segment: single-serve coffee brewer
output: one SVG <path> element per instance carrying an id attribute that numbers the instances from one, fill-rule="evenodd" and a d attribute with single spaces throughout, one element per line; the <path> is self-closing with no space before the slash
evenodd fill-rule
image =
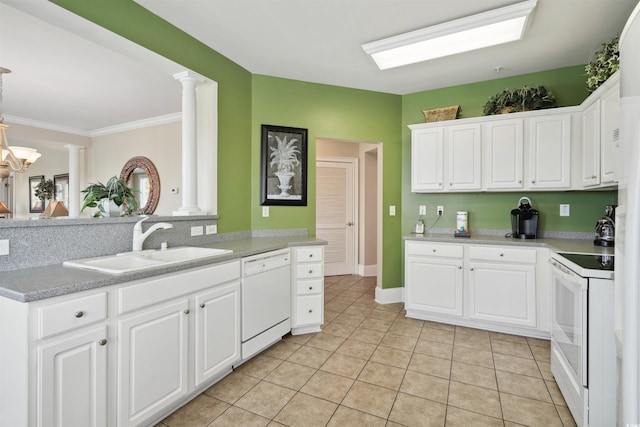
<path id="1" fill-rule="evenodd" d="M 537 210 L 532 208 L 530 199 L 526 197 L 521 197 L 518 202 L 518 208 L 511 210 L 512 236 L 514 238 L 527 239 L 535 239 L 537 236 L 537 232 L 539 213 Z"/>
<path id="2" fill-rule="evenodd" d="M 610 247 L 614 246 L 615 230 L 615 225 L 614 221 L 615 217 L 615 210 L 616 206 L 612 205 L 607 205 L 605 208 L 605 215 L 601 218 L 597 220 L 596 224 L 594 244 L 600 246 Z"/>

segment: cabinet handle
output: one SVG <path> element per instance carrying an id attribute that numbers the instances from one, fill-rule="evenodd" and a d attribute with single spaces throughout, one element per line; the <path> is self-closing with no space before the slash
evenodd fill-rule
<path id="1" fill-rule="evenodd" d="M 598 178 L 594 175 L 592 175 L 591 178 L 593 179 Z"/>
<path id="2" fill-rule="evenodd" d="M 309 309 L 308 312 L 311 313 L 314 311 L 311 309 Z"/>
<path id="3" fill-rule="evenodd" d="M 532 184 L 536 184 L 534 183 L 537 181 L 533 180 L 531 182 Z"/>
<path id="4" fill-rule="evenodd" d="M 459 268 L 461 271 L 462 267 L 463 266 L 458 266 L 458 270 Z"/>
<path id="5" fill-rule="evenodd" d="M 453 184 L 454 183 L 450 182 L 449 185 L 452 186 Z"/>
<path id="6" fill-rule="evenodd" d="M 438 186 L 442 186 L 442 183 L 440 182 L 439 181 Z"/>
<path id="7" fill-rule="evenodd" d="M 309 290 L 313 290 L 313 287 L 311 286 L 309 286 Z"/>
<path id="8" fill-rule="evenodd" d="M 502 253 L 500 253 L 499 256 L 502 257 L 505 255 Z"/>
<path id="9" fill-rule="evenodd" d="M 309 270 L 309 274 L 312 274 L 313 272 L 313 270 Z"/>
<path id="10" fill-rule="evenodd" d="M 470 271 L 474 271 L 474 268 L 470 268 Z"/>
<path id="11" fill-rule="evenodd" d="M 84 312 L 82 311 L 78 311 L 74 313 L 74 315 L 76 318 L 80 318 L 84 316 Z"/>
<path id="12" fill-rule="evenodd" d="M 312 258 L 313 256 L 313 254 L 309 254 L 309 258 Z"/>
<path id="13" fill-rule="evenodd" d="M 437 250 L 436 249 L 432 249 L 432 251 L 434 254 Z"/>
<path id="14" fill-rule="evenodd" d="M 103 346 L 107 344 L 107 340 L 105 339 L 100 339 L 98 342 L 99 345 Z"/>
<path id="15" fill-rule="evenodd" d="M 182 312 L 187 315 L 190 313 L 190 310 L 188 309 L 186 309 Z"/>
<path id="16" fill-rule="evenodd" d="M 518 183 L 521 184 L 522 182 L 522 180 L 518 180 Z"/>
<path id="17" fill-rule="evenodd" d="M 201 303 L 200 306 L 201 308 L 205 308 L 205 303 Z"/>

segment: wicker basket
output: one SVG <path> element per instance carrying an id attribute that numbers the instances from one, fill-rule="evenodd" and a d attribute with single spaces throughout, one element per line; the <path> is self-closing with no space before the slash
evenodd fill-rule
<path id="1" fill-rule="evenodd" d="M 427 110 L 423 110 L 424 117 L 427 123 L 431 122 L 435 122 L 447 120 L 453 120 L 457 118 L 457 115 L 460 110 L 460 105 L 454 105 L 452 106 L 444 107 Z"/>

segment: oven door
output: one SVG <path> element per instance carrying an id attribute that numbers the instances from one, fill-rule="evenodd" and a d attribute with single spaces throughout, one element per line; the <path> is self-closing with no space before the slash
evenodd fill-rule
<path id="1" fill-rule="evenodd" d="M 556 260 L 551 259 L 552 285 L 552 314 L 551 337 L 551 370 L 578 425 L 582 425 L 586 409 L 588 378 L 587 359 L 588 349 L 587 345 L 588 299 L 588 279 L 580 276 Z"/>

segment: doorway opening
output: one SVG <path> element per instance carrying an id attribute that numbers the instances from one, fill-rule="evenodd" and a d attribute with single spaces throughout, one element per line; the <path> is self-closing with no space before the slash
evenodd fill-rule
<path id="1" fill-rule="evenodd" d="M 378 287 L 381 283 L 382 213 L 382 144 L 321 138 L 317 138 L 316 146 L 316 236 L 328 242 L 325 252 L 325 276 L 344 275 L 353 274 L 366 277 L 375 276 Z"/>

